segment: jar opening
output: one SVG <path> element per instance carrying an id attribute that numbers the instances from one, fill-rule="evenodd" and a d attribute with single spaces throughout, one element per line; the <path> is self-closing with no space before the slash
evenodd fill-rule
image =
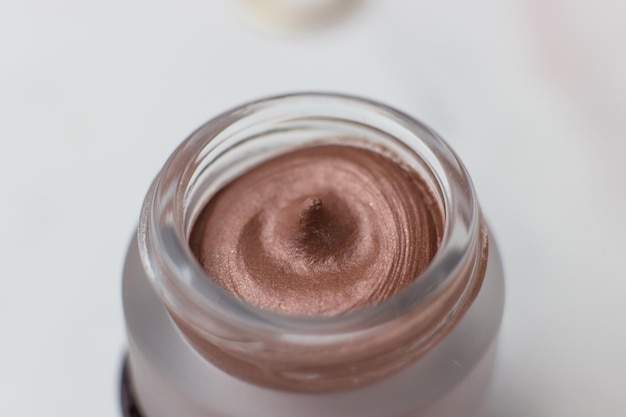
<path id="1" fill-rule="evenodd" d="M 195 132 L 174 152 L 155 181 L 144 203 L 138 235 L 142 260 L 157 291 L 172 316 L 185 335 L 199 352 L 228 371 L 242 375 L 253 382 L 289 389 L 324 390 L 352 386 L 370 381 L 395 370 L 424 353 L 460 319 L 480 287 L 486 264 L 487 233 L 468 174 L 451 149 L 432 131 L 414 119 L 386 106 L 354 97 L 325 94 L 294 94 L 257 101 L 227 112 L 210 121 Z M 439 248 L 426 270 L 402 291 L 376 305 L 330 317 L 308 317 L 287 315 L 259 308 L 235 297 L 207 276 L 197 261 L 188 244 L 189 234 L 205 203 L 227 184 L 264 161 L 303 147 L 338 143 L 368 149 L 386 156 L 414 171 L 423 179 L 442 211 L 443 231 Z M 348 362 L 340 370 L 334 365 Z"/>

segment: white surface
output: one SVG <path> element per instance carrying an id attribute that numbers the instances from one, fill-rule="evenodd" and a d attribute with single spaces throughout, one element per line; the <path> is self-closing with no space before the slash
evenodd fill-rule
<path id="1" fill-rule="evenodd" d="M 125 344 L 120 295 L 122 259 L 150 181 L 173 148 L 193 129 L 219 111 L 252 98 L 285 91 L 318 89 L 348 92 L 380 99 L 422 119 L 442 134 L 457 149 L 474 178 L 483 206 L 500 243 L 507 272 L 507 299 L 498 369 L 485 415 L 491 417 L 626 416 L 626 332 L 625 317 L 626 273 L 623 264 L 626 247 L 626 3 L 619 1 L 536 0 L 459 2 L 375 1 L 338 27 L 315 35 L 288 37 L 267 34 L 248 27 L 227 1 L 35 1 L 5 0 L 0 5 L 0 263 L 2 271 L 0 298 L 0 416 L 118 416 L 118 371 Z"/>

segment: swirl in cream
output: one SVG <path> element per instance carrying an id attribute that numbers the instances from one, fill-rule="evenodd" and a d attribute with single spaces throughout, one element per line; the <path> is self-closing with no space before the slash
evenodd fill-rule
<path id="1" fill-rule="evenodd" d="M 236 296 L 256 306 L 292 315 L 336 315 L 378 303 L 397 293 L 417 278 L 437 252 L 443 228 L 441 210 L 431 192 L 417 173 L 374 151 L 350 146 L 334 145 L 320 145 L 296 150 L 262 163 L 234 180 L 212 197 L 202 211 L 193 227 L 190 238 L 191 249 L 209 276 Z"/>

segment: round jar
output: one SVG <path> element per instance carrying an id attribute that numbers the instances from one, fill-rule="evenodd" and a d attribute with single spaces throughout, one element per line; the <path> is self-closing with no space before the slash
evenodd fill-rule
<path id="1" fill-rule="evenodd" d="M 224 113 L 203 125 L 176 149 L 155 180 L 145 199 L 137 234 L 128 251 L 123 280 L 123 299 L 129 343 L 129 358 L 123 397 L 128 409 L 145 417 L 382 417 L 469 416 L 478 409 L 488 385 L 504 300 L 503 272 L 497 248 L 489 234 L 468 175 L 460 160 L 442 139 L 415 119 L 378 103 L 353 97 L 325 94 L 293 94 L 253 102 Z M 318 145 L 343 145 L 368 149 L 382 155 L 419 176 L 434 197 L 442 219 L 443 232 L 437 252 L 424 271 L 403 290 L 378 304 L 334 316 L 294 316 L 256 307 L 234 296 L 207 276 L 189 247 L 190 232 L 204 205 L 230 182 L 262 163 L 292 151 Z"/>

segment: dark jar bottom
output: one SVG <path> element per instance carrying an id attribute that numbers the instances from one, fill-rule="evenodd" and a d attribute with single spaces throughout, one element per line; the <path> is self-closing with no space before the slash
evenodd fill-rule
<path id="1" fill-rule="evenodd" d="M 142 413 L 139 410 L 138 404 L 136 400 L 129 371 L 128 357 L 126 357 L 123 363 L 121 375 L 120 390 L 120 397 L 122 413 L 122 417 L 143 417 Z"/>

